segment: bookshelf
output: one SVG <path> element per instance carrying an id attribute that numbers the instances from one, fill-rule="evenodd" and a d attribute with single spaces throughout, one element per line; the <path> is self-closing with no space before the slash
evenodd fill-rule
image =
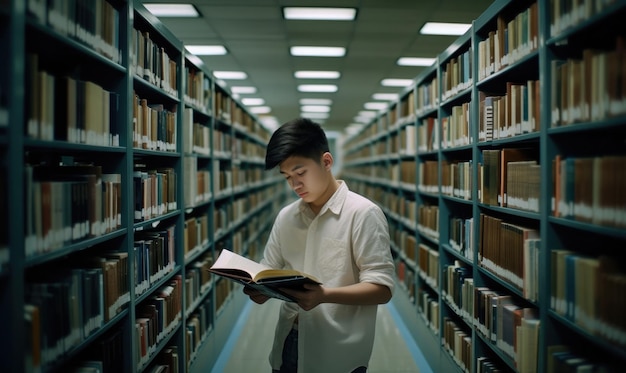
<path id="1" fill-rule="evenodd" d="M 12 216 L 16 219 L 23 219 L 22 210 L 20 201 L 23 195 L 20 183 L 7 183 L 8 175 L 22 173 L 22 144 L 21 127 L 13 126 L 3 126 L 0 130 L 2 160 L 2 168 L 6 175 L 3 179 L 5 198 L 7 209 L 2 218 L 8 225 L 9 217 L 8 211 L 16 211 Z M 9 249 L 9 261 L 2 267 L 0 277 L 0 295 L 1 299 L 0 316 L 4 320 L 23 320 L 23 283 L 21 279 L 23 267 L 23 252 L 13 252 Z M 23 30 L 24 24 L 24 11 L 12 2 L 3 1 L 0 5 L 0 16 L 2 20 L 0 28 L 0 39 L 1 47 L 8 52 L 23 56 L 23 36 L 15 40 L 10 35 L 15 35 L 17 30 Z M 0 359 L 7 364 L 7 368 L 15 372 L 19 371 L 22 363 L 10 358 L 19 355 L 22 351 L 21 347 L 24 341 L 20 323 L 2 322 L 0 326 L 2 334 L 14 336 L 10 339 L 6 338 L 0 344 Z M 5 91 L 2 106 L 10 120 L 22 121 L 23 95 L 10 95 Z M 16 73 L 24 64 L 24 57 L 11 59 L 2 70 L 0 77 L 3 87 L 9 87 L 18 81 Z M 8 231 L 6 244 L 7 249 L 15 246 L 23 245 L 23 226 Z M 10 262 L 16 263 L 15 267 L 8 266 Z M 8 198 L 9 194 L 15 198 Z M 9 139 L 18 139 L 10 142 Z M 7 161 L 13 158 L 14 162 Z"/>
<path id="2" fill-rule="evenodd" d="M 0 2 L 0 46 L 7 52 L 7 64 L 0 74 L 0 226 L 0 311 L 2 336 L 0 358 L 7 372 L 37 372 L 74 371 L 83 366 L 106 372 L 151 372 L 168 365 L 174 371 L 199 371 L 214 364 L 246 298 L 230 284 L 209 276 L 206 270 L 221 247 L 236 248 L 238 252 L 258 259 L 275 214 L 288 196 L 281 179 L 264 172 L 262 154 L 270 133 L 228 91 L 214 82 L 210 68 L 185 51 L 183 44 L 140 4 L 121 0 L 98 0 L 88 9 L 77 3 L 65 8 L 44 1 Z"/>
<path id="3" fill-rule="evenodd" d="M 626 209 L 622 199 L 625 126 L 624 85 L 624 33 L 620 23 L 626 13 L 625 1 L 523 1 L 497 0 L 473 23 L 471 29 L 442 52 L 434 65 L 424 70 L 390 107 L 344 143 L 346 160 L 344 175 L 353 187 L 379 203 L 388 215 L 399 285 L 393 300 L 433 370 L 466 372 L 500 370 L 514 372 L 581 371 L 592 368 L 616 373 L 626 361 L 626 346 L 623 342 L 623 306 L 619 301 L 625 274 L 621 265 L 626 239 L 623 216 Z M 400 126 L 413 126 L 412 147 L 387 149 L 376 145 L 399 138 L 397 126 L 380 125 L 394 117 Z M 414 114 L 403 122 L 399 109 L 404 101 L 414 100 Z M 385 159 L 382 175 L 376 175 L 381 160 Z"/>

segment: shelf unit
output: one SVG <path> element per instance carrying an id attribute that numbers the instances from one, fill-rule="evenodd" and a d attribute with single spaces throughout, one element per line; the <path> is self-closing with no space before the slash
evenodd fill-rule
<path id="1" fill-rule="evenodd" d="M 258 260 L 275 214 L 288 196 L 281 178 L 264 172 L 263 151 L 270 134 L 227 90 L 214 82 L 212 72 L 196 57 L 185 52 L 183 44 L 137 1 L 99 0 L 89 10 L 77 2 L 74 8 L 58 8 L 44 1 L 0 2 L 0 44 L 8 54 L 6 67 L 0 74 L 0 155 L 1 159 L 0 222 L 4 229 L 0 235 L 0 331 L 3 336 L 0 359 L 7 372 L 41 372 L 72 371 L 80 366 L 98 367 L 105 372 L 153 372 L 160 365 L 169 365 L 175 371 L 203 371 L 214 364 L 246 299 L 231 283 L 209 276 L 207 269 L 223 246 Z M 217 94 L 228 102 L 227 110 L 233 117 L 218 117 Z M 224 135 L 232 140 L 220 143 Z"/>
<path id="2" fill-rule="evenodd" d="M 473 23 L 470 30 L 439 55 L 435 64 L 422 72 L 400 98 L 344 143 L 344 176 L 352 188 L 380 203 L 388 217 L 398 277 L 394 301 L 433 371 L 488 371 L 494 367 L 510 372 L 553 372 L 580 366 L 603 366 L 608 372 L 619 371 L 626 360 L 623 320 L 622 284 L 626 275 L 620 264 L 626 239 L 625 206 L 623 198 L 626 125 L 624 50 L 625 35 L 620 23 L 626 13 L 626 1 L 523 1 L 497 0 Z M 409 134 L 410 145 L 405 148 L 393 147 L 402 132 Z M 404 101 L 414 103 L 410 116 L 402 110 Z"/>

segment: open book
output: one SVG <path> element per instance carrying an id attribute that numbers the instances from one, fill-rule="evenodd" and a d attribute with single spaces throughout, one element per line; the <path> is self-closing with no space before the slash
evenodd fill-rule
<path id="1" fill-rule="evenodd" d="M 307 283 L 312 284 L 321 284 L 315 277 L 296 270 L 288 269 L 274 269 L 256 262 L 224 248 L 209 271 L 211 272 L 255 289 L 268 296 L 290 302 L 296 301 L 279 288 L 303 289 L 303 285 Z"/>

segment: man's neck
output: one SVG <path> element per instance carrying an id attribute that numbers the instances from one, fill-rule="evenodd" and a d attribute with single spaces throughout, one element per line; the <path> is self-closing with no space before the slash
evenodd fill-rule
<path id="1" fill-rule="evenodd" d="M 336 179 L 332 177 L 325 192 L 324 191 L 323 197 L 314 203 L 309 203 L 308 205 L 315 215 L 318 215 L 323 207 L 334 194 L 337 190 L 339 188 L 339 184 Z"/>

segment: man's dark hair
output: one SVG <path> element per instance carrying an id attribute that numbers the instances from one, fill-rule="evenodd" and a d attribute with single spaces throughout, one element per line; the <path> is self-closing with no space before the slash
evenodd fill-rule
<path id="1" fill-rule="evenodd" d="M 329 151 L 328 141 L 324 131 L 320 125 L 306 118 L 298 118 L 282 124 L 272 135 L 268 143 L 265 160 L 265 166 L 266 170 L 272 169 L 291 156 L 298 156 L 312 159 L 319 163 L 321 157 L 324 153 Z"/>

